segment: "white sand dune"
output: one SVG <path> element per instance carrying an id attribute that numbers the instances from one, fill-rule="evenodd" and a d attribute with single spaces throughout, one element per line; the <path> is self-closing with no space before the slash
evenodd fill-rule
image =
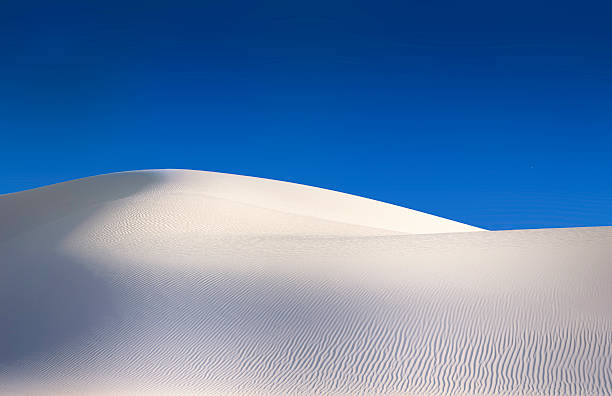
<path id="1" fill-rule="evenodd" d="M 263 179 L 206 172 L 167 170 L 127 172 L 100 176 L 0 196 L 0 394 L 312 395 L 356 394 L 457 395 L 612 395 L 612 227 L 491 232 L 412 210 L 328 190 Z"/>

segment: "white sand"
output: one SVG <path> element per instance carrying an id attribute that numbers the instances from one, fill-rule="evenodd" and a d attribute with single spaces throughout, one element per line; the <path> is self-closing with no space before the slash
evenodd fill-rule
<path id="1" fill-rule="evenodd" d="M 130 172 L 106 175 L 0 196 L 0 394 L 146 394 L 253 395 L 324 394 L 495 395 L 612 395 L 612 227 L 491 232 L 404 208 L 336 192 L 270 180 L 206 172 L 166 170 Z"/>

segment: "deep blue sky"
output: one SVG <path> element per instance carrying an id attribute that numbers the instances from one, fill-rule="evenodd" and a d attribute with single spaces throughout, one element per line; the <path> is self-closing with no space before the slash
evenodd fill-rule
<path id="1" fill-rule="evenodd" d="M 297 182 L 365 196 L 492 229 L 612 225 L 612 6 L 610 2 L 380 1 L 280 1 L 276 2 L 208 1 L 19 1 L 0 4 L 0 194 L 81 177 L 123 170 L 155 168 L 184 168 L 229 172 Z"/>

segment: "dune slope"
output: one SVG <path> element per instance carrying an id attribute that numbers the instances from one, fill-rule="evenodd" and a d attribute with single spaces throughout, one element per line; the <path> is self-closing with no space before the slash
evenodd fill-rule
<path id="1" fill-rule="evenodd" d="M 166 170 L 111 174 L 0 196 L 0 394 L 175 394 L 222 395 L 353 394 L 473 395 L 612 395 L 612 227 L 485 232 L 470 226 L 396 206 L 326 190 L 262 179 L 205 172 Z"/>

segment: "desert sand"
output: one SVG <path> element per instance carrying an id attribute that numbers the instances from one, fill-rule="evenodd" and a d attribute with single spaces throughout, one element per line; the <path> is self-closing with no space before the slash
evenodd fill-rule
<path id="1" fill-rule="evenodd" d="M 98 176 L 0 196 L 0 393 L 8 395 L 192 395 L 612 395 L 612 227 L 500 231 L 487 231 L 417 211 L 333 191 L 266 179 L 199 171 L 159 170 L 126 172 Z"/>

